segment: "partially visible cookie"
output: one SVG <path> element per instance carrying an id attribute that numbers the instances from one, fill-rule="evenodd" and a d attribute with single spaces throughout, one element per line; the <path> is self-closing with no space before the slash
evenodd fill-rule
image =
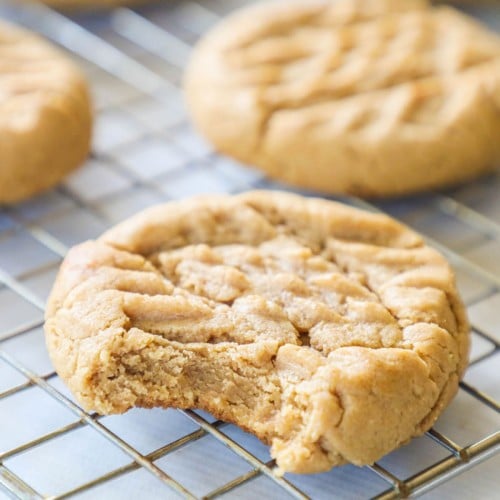
<path id="1" fill-rule="evenodd" d="M 90 99 L 86 82 L 79 70 L 65 55 L 40 37 L 26 30 L 1 22 L 0 27 L 0 203 L 11 203 L 21 201 L 58 183 L 62 177 L 81 163 L 87 155 L 90 147 L 92 118 Z"/>
<path id="2" fill-rule="evenodd" d="M 155 0 L 24 0 L 27 1 L 44 3 L 53 7 L 62 9 L 69 8 L 81 8 L 104 9 L 117 6 L 150 3 Z"/>
<path id="3" fill-rule="evenodd" d="M 151 208 L 115 227 L 96 240 L 74 247 L 65 259 L 49 299 L 45 327 L 48 350 L 57 371 L 84 407 L 104 414 L 121 413 L 133 407 L 202 408 L 253 433 L 272 446 L 271 452 L 282 470 L 303 473 L 323 471 L 346 462 L 367 465 L 430 427 L 455 393 L 466 365 L 469 341 L 467 319 L 448 263 L 416 234 L 387 216 L 371 214 L 332 202 L 277 192 L 251 192 L 236 196 L 206 196 Z"/>
<path id="4" fill-rule="evenodd" d="M 185 91 L 192 116 L 200 131 L 222 152 L 262 169 L 272 177 L 300 186 L 325 192 L 377 196 L 399 195 L 461 182 L 493 169 L 500 161 L 500 38 L 470 18 L 449 7 L 430 7 L 425 0 L 314 0 L 306 2 L 293 0 L 284 2 L 271 1 L 246 8 L 230 16 L 205 37 L 195 49 L 185 77 Z"/>

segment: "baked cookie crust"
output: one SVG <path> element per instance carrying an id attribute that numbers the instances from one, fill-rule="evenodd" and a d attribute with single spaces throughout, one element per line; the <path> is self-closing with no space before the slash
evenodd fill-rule
<path id="1" fill-rule="evenodd" d="M 368 464 L 430 428 L 456 391 L 467 362 L 469 343 L 468 324 L 450 267 L 441 255 L 427 246 L 417 234 L 388 217 L 361 211 L 338 203 L 277 192 L 254 192 L 233 196 L 206 196 L 162 205 L 147 210 L 118 225 L 98 239 L 72 248 L 62 265 L 48 303 L 45 326 L 47 346 L 56 370 L 85 408 L 103 414 L 122 413 L 133 407 L 200 408 L 253 433 L 272 446 L 271 452 L 281 470 L 300 473 L 321 472 L 343 463 Z"/>
<path id="2" fill-rule="evenodd" d="M 63 176 L 81 164 L 88 154 L 90 147 L 92 120 L 91 104 L 87 84 L 79 69 L 61 52 L 40 37 L 28 31 L 1 21 L 0 29 L 0 203 L 15 203 L 56 185 Z"/>
<path id="3" fill-rule="evenodd" d="M 265 2 L 242 9 L 221 22 L 195 48 L 185 76 L 185 93 L 192 117 L 199 130 L 219 151 L 263 170 L 271 177 L 299 186 L 329 193 L 347 193 L 365 196 L 396 196 L 463 182 L 497 167 L 500 162 L 500 38 L 469 17 L 449 7 L 431 7 L 425 0 L 314 0 L 306 2 L 293 0 L 284 2 Z"/>

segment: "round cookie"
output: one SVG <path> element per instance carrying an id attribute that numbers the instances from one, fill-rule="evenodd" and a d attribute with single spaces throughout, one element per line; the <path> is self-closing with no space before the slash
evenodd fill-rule
<path id="1" fill-rule="evenodd" d="M 348 462 L 360 465 L 372 462 L 430 428 L 455 393 L 467 363 L 469 341 L 467 320 L 449 264 L 416 234 L 387 216 L 364 212 L 337 203 L 277 192 L 251 192 L 235 196 L 205 196 L 150 208 L 115 227 L 96 240 L 72 248 L 63 263 L 47 305 L 45 330 L 48 349 L 57 371 L 84 407 L 102 414 L 120 413 L 134 407 L 200 408 L 250 431 L 272 446 L 271 453 L 283 471 L 312 474 Z"/>
<path id="2" fill-rule="evenodd" d="M 186 97 L 195 124 L 217 149 L 243 162 L 259 167 L 272 177 L 299 186 L 329 193 L 346 193 L 370 196 L 395 196 L 462 182 L 496 167 L 500 160 L 500 39 L 470 18 L 449 7 L 430 7 L 424 0 L 314 0 L 307 2 L 294 0 L 285 2 L 272 1 L 245 8 L 226 19 L 204 38 L 194 50 L 185 78 Z"/>
<path id="3" fill-rule="evenodd" d="M 63 176 L 83 162 L 90 148 L 92 117 L 90 100 L 86 82 L 77 67 L 62 53 L 37 35 L 0 21 L 0 203 L 14 203 L 25 199 L 57 184 Z"/>

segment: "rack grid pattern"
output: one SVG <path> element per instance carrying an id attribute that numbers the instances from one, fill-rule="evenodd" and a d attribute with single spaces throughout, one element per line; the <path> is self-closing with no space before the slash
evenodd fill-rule
<path id="1" fill-rule="evenodd" d="M 355 206 L 385 211 L 420 231 L 453 262 L 473 326 L 471 364 L 456 399 L 431 431 L 370 467 L 347 466 L 316 476 L 276 475 L 267 448 L 241 430 L 199 411 L 161 410 L 134 410 L 122 416 L 104 417 L 82 411 L 53 371 L 43 346 L 43 306 L 61 260 L 70 245 L 95 236 L 124 217 L 155 203 L 203 192 L 237 192 L 253 188 L 287 188 L 264 178 L 260 173 L 215 154 L 192 129 L 183 107 L 179 85 L 192 43 L 225 13 L 246 2 L 238 0 L 164 2 L 136 9 L 120 8 L 107 12 L 66 16 L 41 5 L 25 5 L 15 1 L 0 1 L 0 16 L 40 32 L 63 47 L 79 62 L 91 81 L 97 114 L 93 152 L 86 165 L 68 178 L 61 187 L 26 203 L 0 211 L 0 496 L 28 499 L 47 498 L 130 498 L 139 494 L 146 498 L 257 498 L 396 498 L 421 495 L 431 498 L 446 498 L 454 482 L 475 498 L 493 496 L 498 487 L 494 471 L 500 467 L 500 173 L 450 191 L 432 193 L 402 201 L 380 202 L 374 205 L 355 198 L 341 199 Z M 500 13 L 497 7 L 487 19 L 500 30 Z M 483 470 L 480 483 L 465 480 L 477 470 Z"/>

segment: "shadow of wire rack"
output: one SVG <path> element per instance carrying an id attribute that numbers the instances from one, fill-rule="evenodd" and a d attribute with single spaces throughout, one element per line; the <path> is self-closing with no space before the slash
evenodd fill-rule
<path id="1" fill-rule="evenodd" d="M 182 104 L 179 83 L 192 43 L 224 14 L 245 2 L 206 0 L 202 2 L 166 2 L 134 10 L 123 8 L 97 14 L 62 15 L 44 6 L 0 1 L 0 16 L 40 32 L 68 50 L 86 72 L 93 86 L 97 117 L 93 154 L 84 167 L 67 179 L 62 186 L 29 202 L 0 210 L 0 498 L 130 498 L 140 495 L 146 499 L 183 497 L 194 498 L 396 498 L 411 495 L 433 498 L 492 498 L 498 494 L 500 461 L 500 174 L 450 191 L 432 193 L 400 202 L 382 202 L 372 206 L 352 197 L 343 201 L 372 210 L 384 210 L 422 232 L 454 264 L 473 325 L 472 364 L 453 403 L 429 433 L 367 468 L 347 466 L 314 476 L 275 476 L 267 447 L 235 427 L 201 412 L 168 410 L 133 410 L 123 416 L 103 417 L 82 412 L 53 371 L 43 346 L 42 317 L 44 302 L 60 262 L 69 245 L 97 235 L 112 224 L 155 202 L 203 192 L 235 192 L 256 187 L 281 187 L 254 171 L 218 156 L 192 130 Z M 500 30 L 500 11 L 475 9 Z"/>

